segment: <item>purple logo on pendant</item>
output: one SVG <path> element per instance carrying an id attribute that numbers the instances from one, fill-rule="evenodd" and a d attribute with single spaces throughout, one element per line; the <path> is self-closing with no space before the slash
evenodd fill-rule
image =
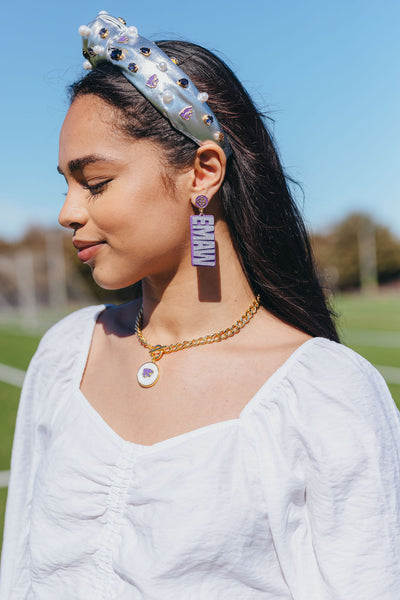
<path id="1" fill-rule="evenodd" d="M 143 371 L 143 376 L 144 378 L 148 378 L 152 376 L 154 372 L 153 370 L 149 368 L 145 368 Z"/>
<path id="2" fill-rule="evenodd" d="M 159 82 L 158 78 L 156 74 L 154 74 L 150 76 L 146 83 L 146 87 L 147 86 L 150 88 L 156 88 Z"/>

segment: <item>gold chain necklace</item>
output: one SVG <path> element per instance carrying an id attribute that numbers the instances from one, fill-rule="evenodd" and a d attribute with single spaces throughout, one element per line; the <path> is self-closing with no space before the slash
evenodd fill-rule
<path id="1" fill-rule="evenodd" d="M 143 310 L 143 305 L 138 313 L 135 323 L 135 332 L 141 345 L 149 350 L 151 361 L 145 363 L 141 365 L 137 373 L 138 383 L 145 388 L 153 386 L 158 380 L 160 371 L 156 362 L 160 360 L 164 354 L 167 354 L 185 349 L 221 341 L 230 338 L 236 334 L 250 321 L 257 311 L 259 307 L 260 296 L 258 295 L 240 319 L 232 325 L 224 330 L 188 341 L 180 342 L 166 346 L 158 345 L 152 345 L 144 338 L 142 330 Z"/>

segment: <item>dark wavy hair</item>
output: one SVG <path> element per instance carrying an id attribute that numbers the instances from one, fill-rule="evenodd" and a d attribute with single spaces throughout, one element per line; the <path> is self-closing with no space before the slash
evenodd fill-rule
<path id="1" fill-rule="evenodd" d="M 161 41 L 156 43 L 168 56 L 177 58 L 182 69 L 191 78 L 198 89 L 210 93 L 208 103 L 218 119 L 231 144 L 232 154 L 228 161 L 226 175 L 219 196 L 234 245 L 252 290 L 261 297 L 261 304 L 276 317 L 312 336 L 320 336 L 338 341 L 338 335 L 315 269 L 308 236 L 301 216 L 292 196 L 276 150 L 267 129 L 264 116 L 255 106 L 244 88 L 230 69 L 216 56 L 200 46 L 181 41 Z M 71 101 L 83 94 L 94 94 L 119 111 L 117 126 L 131 138 L 153 140 L 163 148 L 167 165 L 178 169 L 191 165 L 198 147 L 194 142 L 174 129 L 166 118 L 161 115 L 122 74 L 116 66 L 103 62 L 69 88 Z"/>

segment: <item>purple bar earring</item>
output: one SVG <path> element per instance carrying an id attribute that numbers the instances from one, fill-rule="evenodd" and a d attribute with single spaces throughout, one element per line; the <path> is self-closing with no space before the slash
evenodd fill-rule
<path id="1" fill-rule="evenodd" d="M 200 195 L 196 197 L 194 204 L 199 210 L 201 214 L 190 216 L 191 240 L 191 262 L 192 266 L 206 266 L 213 267 L 216 265 L 215 244 L 214 215 L 204 215 L 203 212 L 209 202 L 208 198 L 204 195 Z"/>

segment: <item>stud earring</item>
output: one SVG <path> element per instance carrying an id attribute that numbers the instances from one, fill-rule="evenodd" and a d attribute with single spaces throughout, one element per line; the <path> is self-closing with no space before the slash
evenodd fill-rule
<path id="1" fill-rule="evenodd" d="M 203 212 L 209 202 L 208 198 L 204 195 L 200 195 L 195 198 L 194 204 L 199 210 L 201 214 L 190 216 L 191 242 L 191 262 L 192 266 L 206 266 L 213 267 L 216 265 L 215 242 L 214 215 L 204 215 Z"/>

